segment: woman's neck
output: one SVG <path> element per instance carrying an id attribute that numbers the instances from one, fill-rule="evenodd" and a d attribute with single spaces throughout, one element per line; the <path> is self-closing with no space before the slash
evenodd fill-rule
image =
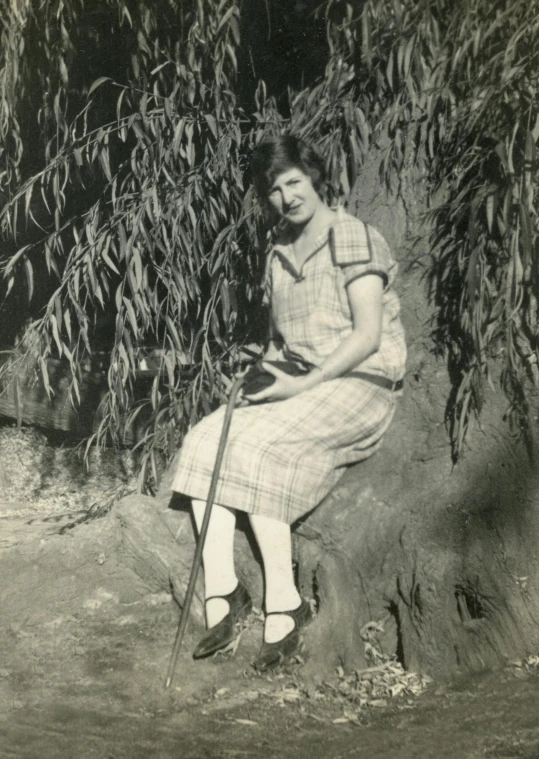
<path id="1" fill-rule="evenodd" d="M 292 236 L 292 247 L 298 269 L 300 269 L 307 257 L 309 257 L 313 250 L 314 243 L 325 230 L 335 222 L 335 212 L 328 207 L 325 203 L 321 202 L 321 204 L 308 222 L 300 228 L 296 227 L 291 230 Z"/>

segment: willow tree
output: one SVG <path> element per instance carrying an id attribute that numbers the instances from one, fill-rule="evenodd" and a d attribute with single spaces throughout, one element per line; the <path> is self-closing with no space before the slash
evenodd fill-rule
<path id="1" fill-rule="evenodd" d="M 55 355 L 70 363 L 72 400 L 80 402 L 84 367 L 108 337 L 108 391 L 102 409 L 95 441 L 119 440 L 142 408 L 133 395 L 141 345 L 160 346 L 161 364 L 147 401 L 152 411 L 144 441 L 141 484 L 156 450 L 173 451 L 187 424 L 223 396 L 223 378 L 230 375 L 244 341 L 260 341 L 262 332 L 256 329 L 261 257 L 265 232 L 249 186 L 243 182 L 251 148 L 264 134 L 294 123 L 295 130 L 322 143 L 328 157 L 332 191 L 337 199 L 347 191 L 361 157 L 358 149 L 350 156 L 345 148 L 358 122 L 349 90 L 343 94 L 335 59 L 328 62 L 328 75 L 308 91 L 269 93 L 264 81 L 251 81 L 257 61 L 240 50 L 241 15 L 239 2 L 88 3 L 83 0 L 67 3 L 14 2 L 4 10 L 2 86 L 2 135 L 6 138 L 1 186 L 6 200 L 1 216 L 2 232 L 15 251 L 2 259 L 6 296 L 27 294 L 33 319 L 23 340 L 40 365 L 44 387 L 51 392 L 46 359 Z M 104 339 L 102 325 L 113 325 Z"/>
<path id="2" fill-rule="evenodd" d="M 493 421 L 482 401 L 490 386 L 500 385 L 509 404 L 495 404 L 494 416 L 510 420 L 517 481 L 525 479 L 519 440 L 531 448 L 538 352 L 537 184 L 539 5 L 536 0 L 382 0 L 305 2 L 289 9 L 276 2 L 138 0 L 63 0 L 37 5 L 29 0 L 14 0 L 1 12 L 0 121 L 1 160 L 3 309 L 31 316 L 23 342 L 39 367 L 42 384 L 51 391 L 46 359 L 59 356 L 69 367 L 73 403 L 83 395 L 83 371 L 98 349 L 107 351 L 108 387 L 93 442 L 119 441 L 144 408 L 149 408 L 140 476 L 141 487 L 151 476 L 157 450 L 171 457 L 188 424 L 225 397 L 226 384 L 246 345 L 259 346 L 264 339 L 259 284 L 268 235 L 248 181 L 248 156 L 263 135 L 288 129 L 321 145 L 327 161 L 329 202 L 345 201 L 367 161 L 378 153 L 381 181 L 407 204 L 405 176 L 420 176 L 427 209 L 428 249 L 419 261 L 409 254 L 409 271 L 420 269 L 428 281 L 433 322 L 431 354 L 438 356 L 448 383 L 444 419 L 453 450 L 440 470 L 447 474 L 466 446 L 477 453 L 465 482 L 479 504 L 502 498 L 475 493 L 472 474 L 482 455 L 478 437 L 468 436 L 477 416 Z M 461 489 L 433 493 L 427 486 L 432 469 L 417 469 L 408 461 L 414 425 L 404 424 L 387 451 L 362 469 L 387 502 L 398 501 L 408 517 L 418 501 L 426 510 L 404 554 L 400 519 L 387 521 L 370 511 L 369 498 L 357 484 L 347 491 L 347 500 L 360 503 L 366 519 L 343 535 L 329 523 L 325 506 L 304 525 L 303 583 L 312 583 L 328 610 L 319 627 L 326 649 L 334 650 L 328 624 L 338 611 L 339 594 L 327 592 L 337 577 L 350 617 L 364 616 L 364 608 L 346 592 L 364 575 L 357 597 L 370 596 L 396 620 L 398 647 L 404 659 L 431 667 L 450 650 L 482 644 L 506 653 L 537 640 L 524 623 L 521 643 L 511 634 L 490 638 L 475 625 L 476 644 L 469 642 L 458 626 L 488 619 L 489 592 L 507 618 L 511 586 L 502 593 L 493 565 L 487 591 L 477 585 L 477 564 L 455 537 L 450 563 L 440 560 L 429 586 L 426 563 L 442 549 L 431 535 L 427 503 L 467 498 Z M 140 347 L 158 345 L 161 365 L 146 399 L 137 399 L 135 389 Z M 376 562 L 364 563 L 375 533 L 379 554 L 393 556 L 383 571 L 371 574 Z M 496 545 L 479 517 L 475 544 Z M 446 536 L 469 534 L 454 514 Z M 532 517 L 522 513 L 520 526 L 537 535 Z M 389 465 L 398 473 L 396 490 L 384 474 Z M 444 616 L 445 604 L 452 612 L 438 630 L 434 620 Z M 441 644 L 429 650 L 425 629 Z M 488 529 L 502 529 L 489 510 Z M 341 647 L 358 648 L 354 634 Z M 410 484 L 402 464 L 418 475 Z"/>

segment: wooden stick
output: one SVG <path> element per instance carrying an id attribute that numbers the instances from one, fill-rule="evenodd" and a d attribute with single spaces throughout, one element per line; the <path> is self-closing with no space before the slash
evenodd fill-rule
<path id="1" fill-rule="evenodd" d="M 225 449 L 232 416 L 238 392 L 243 384 L 243 376 L 234 381 L 230 394 L 227 406 L 217 453 L 204 515 L 194 556 L 187 589 L 181 613 L 171 658 L 164 687 L 168 689 L 172 682 L 180 649 L 183 639 L 188 620 L 198 574 L 202 561 L 202 555 L 209 524 L 223 457 Z"/>

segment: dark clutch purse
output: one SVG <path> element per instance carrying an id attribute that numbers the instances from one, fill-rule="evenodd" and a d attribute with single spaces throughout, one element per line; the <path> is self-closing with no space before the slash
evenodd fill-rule
<path id="1" fill-rule="evenodd" d="M 244 396 L 254 395 L 269 387 L 274 383 L 276 378 L 262 367 L 261 362 L 259 362 L 250 368 L 244 376 L 243 393 Z M 299 376 L 308 372 L 308 369 L 302 367 L 302 366 L 291 361 L 265 361 L 264 363 L 269 364 L 292 376 Z M 255 402 L 265 402 L 263 401 L 252 401 Z"/>

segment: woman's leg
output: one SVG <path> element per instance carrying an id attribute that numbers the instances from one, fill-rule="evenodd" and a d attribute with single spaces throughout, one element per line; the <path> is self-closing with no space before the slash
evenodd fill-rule
<path id="1" fill-rule="evenodd" d="M 227 595 L 236 588 L 238 581 L 235 573 L 234 560 L 234 535 L 236 518 L 234 510 L 214 504 L 212 510 L 203 552 L 203 558 L 205 593 L 205 598 Z M 220 598 L 212 598 L 206 605 L 206 620 L 208 628 L 213 627 L 228 614 L 229 606 L 228 602 Z M 198 530 L 200 531 L 206 506 L 204 501 L 192 499 L 192 510 Z"/>
<path id="2" fill-rule="evenodd" d="M 267 613 L 291 610 L 295 609 L 301 604 L 301 599 L 295 585 L 292 564 L 292 547 L 290 526 L 286 523 L 259 515 L 250 515 L 250 520 L 263 560 L 265 576 L 265 605 Z M 271 643 L 281 640 L 294 628 L 294 621 L 287 614 L 271 614 L 266 621 L 264 636 L 265 642 Z"/>

